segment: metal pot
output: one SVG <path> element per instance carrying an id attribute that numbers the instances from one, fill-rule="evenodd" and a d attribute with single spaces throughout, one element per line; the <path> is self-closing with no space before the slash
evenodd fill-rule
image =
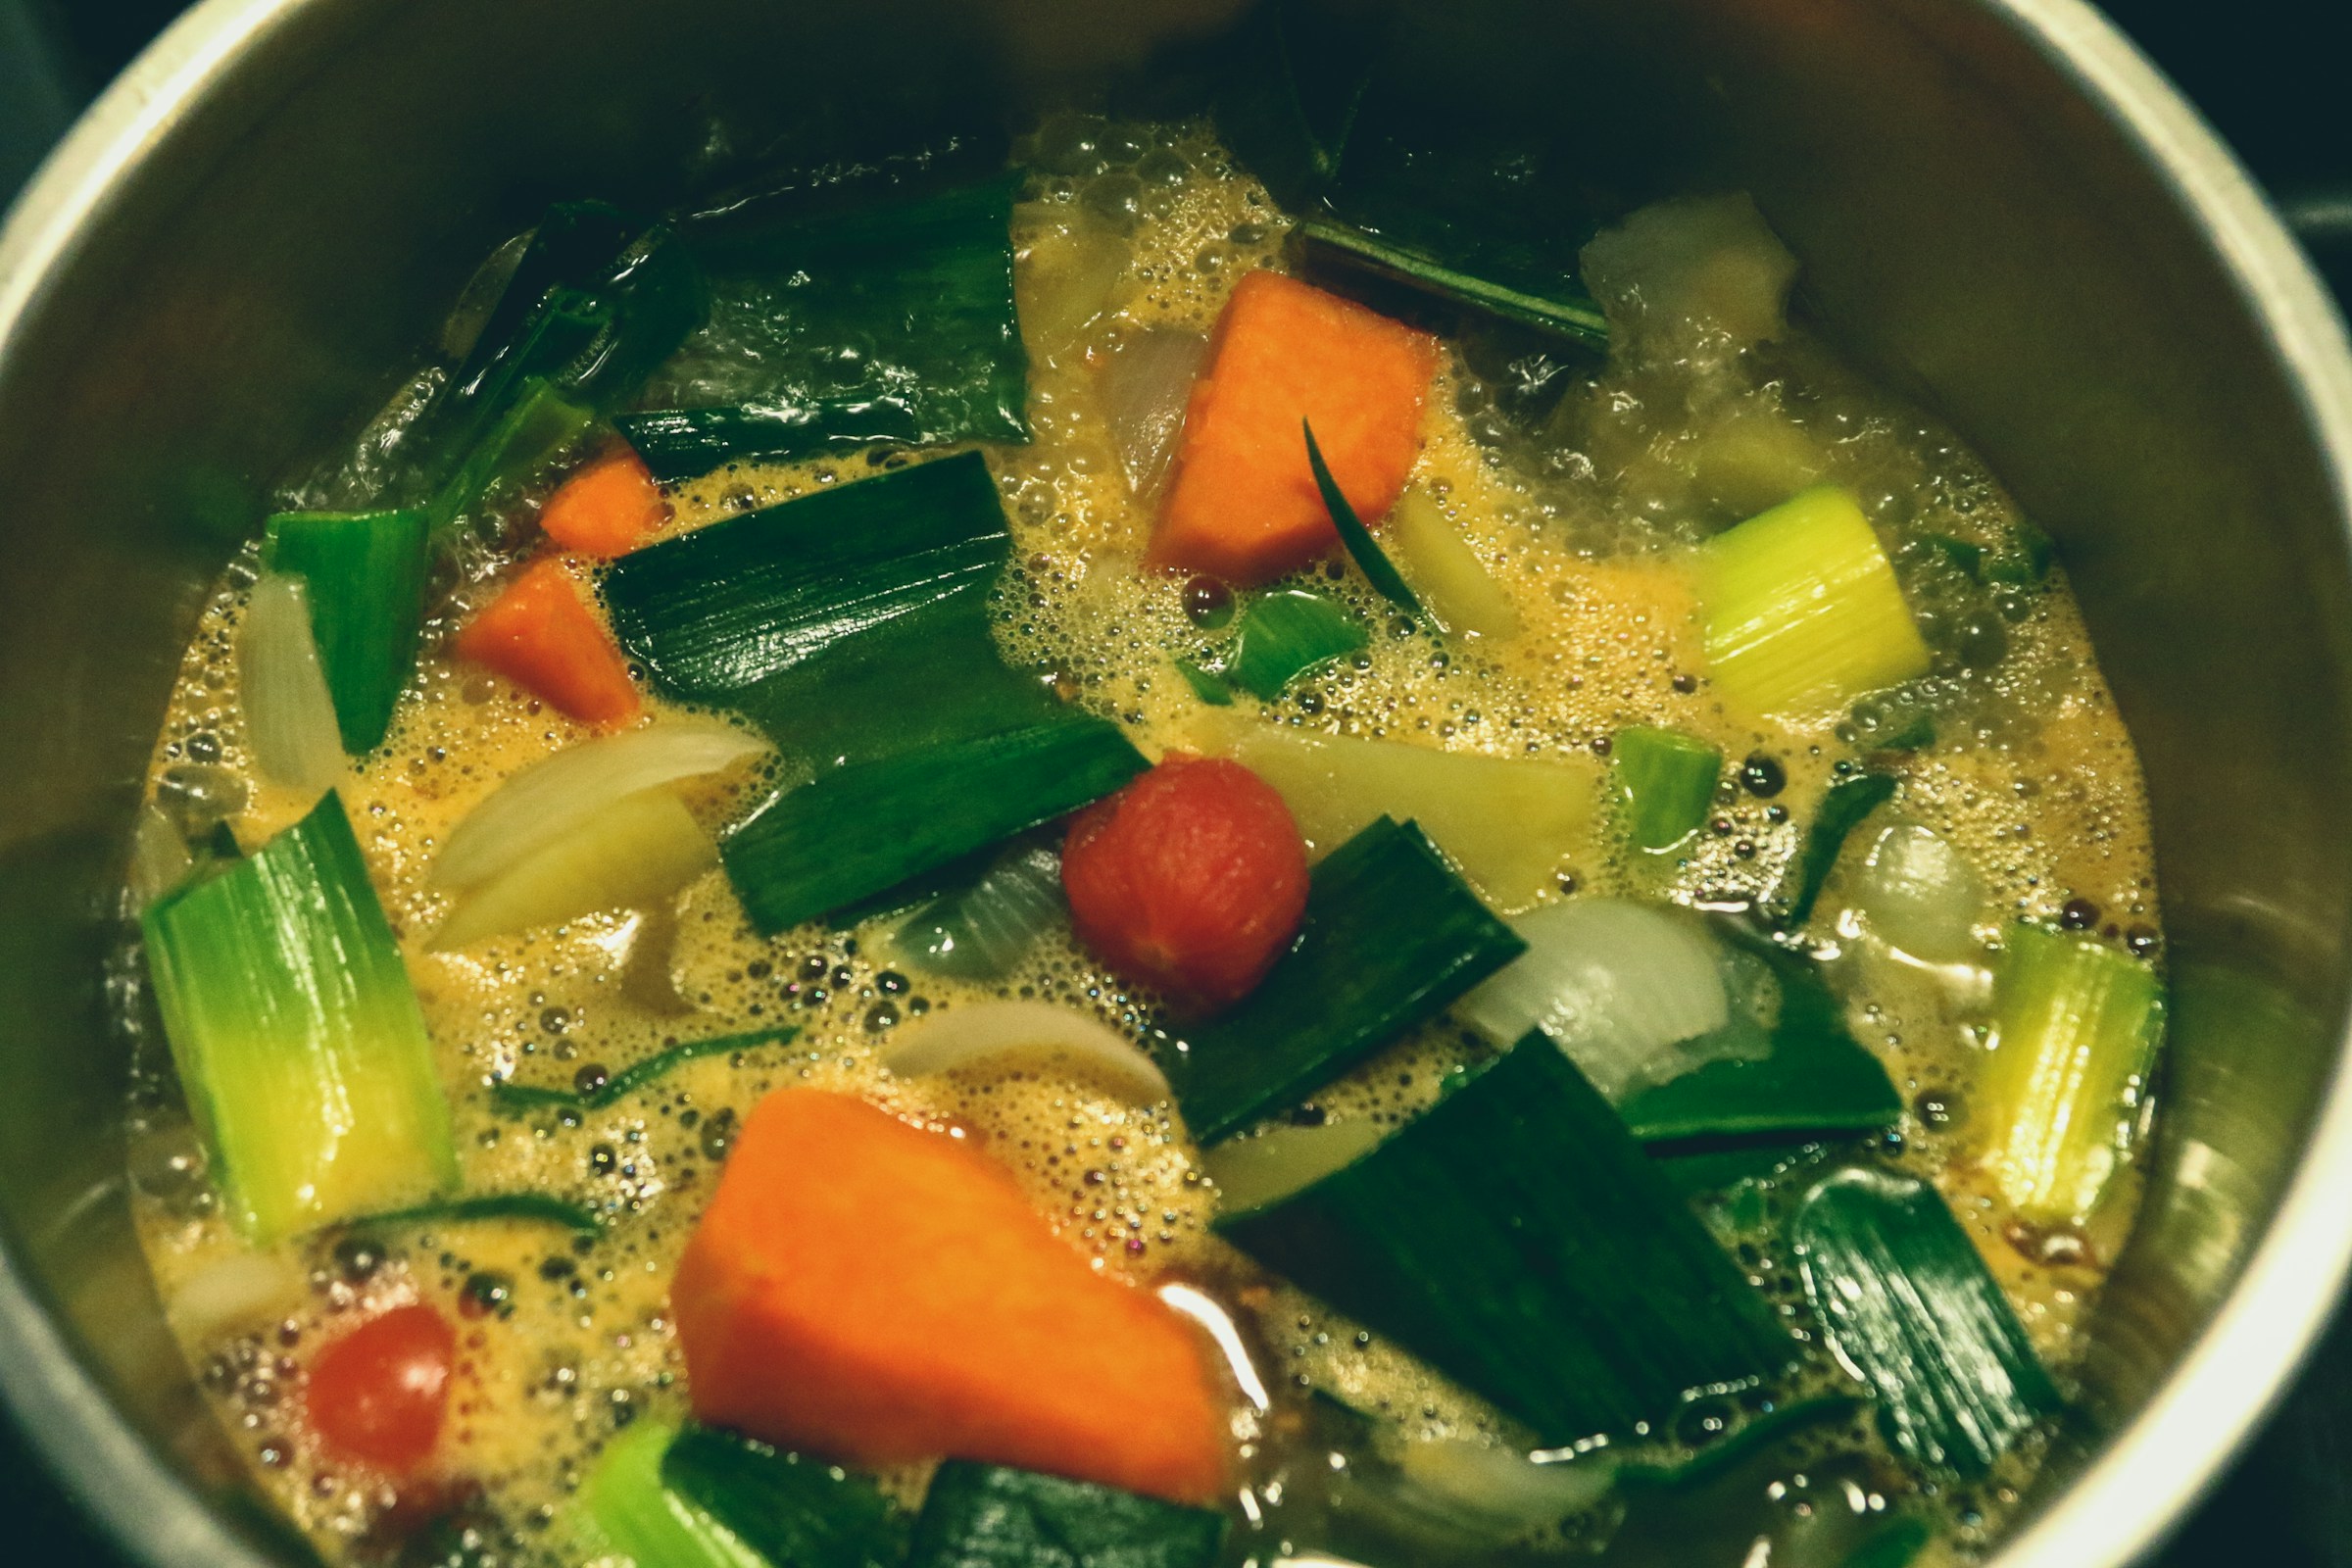
<path id="1" fill-rule="evenodd" d="M 1550 104 L 1601 175 L 1631 193 L 1743 185 L 1802 258 L 1812 314 L 1878 373 L 1947 414 L 2060 542 L 2149 774 L 2177 1001 L 2147 1207 L 2096 1318 L 2081 1422 L 2000 1562 L 2007 1568 L 2083 1568 L 2132 1560 L 2177 1520 L 2270 1404 L 2328 1316 L 2352 1252 L 2352 1091 L 2338 1083 L 2352 957 L 2352 357 L 2310 272 L 2230 157 L 2114 30 L 2079 0 L 1455 0 L 1461 51 L 1494 89 Z M 961 91 L 1017 100 L 1052 83 L 1116 73 L 1225 24 L 1237 0 L 871 0 L 855 8 L 739 0 L 209 0 L 172 28 L 91 112 L 19 206 L 0 241 L 0 723 L 12 748 L 0 814 L 0 1387 L 70 1491 L 136 1558 L 176 1568 L 292 1559 L 241 1494 L 236 1466 L 168 1335 L 126 1218 L 122 1130 L 127 1040 L 109 1020 L 107 970 L 131 808 L 168 684 L 208 580 L 259 519 L 270 481 L 372 410 L 478 257 L 554 195 L 595 191 L 657 206 L 727 155 L 763 146 L 817 105 L 865 109 Z"/>

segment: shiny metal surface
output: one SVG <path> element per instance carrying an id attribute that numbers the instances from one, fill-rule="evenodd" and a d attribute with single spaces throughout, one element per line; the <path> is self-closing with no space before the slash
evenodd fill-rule
<path id="1" fill-rule="evenodd" d="M 1597 167 L 1629 192 L 1745 184 L 1805 261 L 1807 304 L 1851 350 L 1952 418 L 2061 542 L 2150 776 L 2179 1011 L 2149 1205 L 2097 1324 L 2083 1425 L 2004 1568 L 2083 1568 L 2131 1561 L 2175 1521 L 2271 1401 L 2328 1314 L 2352 1250 L 2352 1098 L 2338 1081 L 2352 965 L 2352 843 L 2335 818 L 2352 792 L 2352 364 L 2332 309 L 2228 155 L 2098 16 L 2073 0 L 1474 0 L 1456 5 L 1462 60 L 1487 91 L 1542 95 Z M 173 1567 L 271 1561 L 270 1530 L 235 1505 L 234 1465 L 169 1341 L 128 1231 L 120 1171 L 124 1039 L 106 1024 L 104 958 L 134 784 L 198 594 L 279 472 L 370 410 L 477 255 L 552 196 L 593 190 L 655 204 L 778 138 L 814 107 L 855 118 L 963 91 L 1015 99 L 1063 78 L 1098 76 L 1220 24 L 1229 5 L 893 1 L 844 9 L 743 0 L 210 0 L 177 24 L 93 110 L 0 231 L 0 720 L 12 750 L 0 806 L 0 1384 L 73 1490 L 141 1558 Z"/>

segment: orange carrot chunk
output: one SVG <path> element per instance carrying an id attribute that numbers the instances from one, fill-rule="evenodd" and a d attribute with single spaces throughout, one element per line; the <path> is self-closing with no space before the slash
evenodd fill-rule
<path id="1" fill-rule="evenodd" d="M 624 445 L 595 460 L 566 480 L 548 501 L 539 519 L 546 534 L 563 547 L 601 559 L 612 559 L 637 547 L 670 515 L 670 510 L 648 467 L 633 450 Z"/>
<path id="2" fill-rule="evenodd" d="M 1439 361 L 1437 340 L 1350 302 L 1279 273 L 1261 270 L 1244 276 L 1219 319 L 1206 371 L 1192 392 L 1174 469 L 1148 560 L 1155 565 L 1206 572 L 1243 586 L 1265 582 L 1338 547 L 1338 536 L 1316 487 L 1303 445 L 1301 419 L 1309 420 L 1334 476 L 1357 514 L 1370 521 L 1386 514 L 1400 494 L 1418 452 L 1421 407 Z"/>
<path id="3" fill-rule="evenodd" d="M 961 1139 L 913 1127 L 854 1097 L 797 1087 L 769 1094 L 741 1127 L 714 1198 L 699 1223 L 673 1279 L 671 1300 L 697 1419 L 866 1467 L 943 1456 L 1018 1466 L 1195 1504 L 1218 1495 L 1225 1478 L 1224 1417 L 1195 1330 L 1151 1294 L 1095 1271 L 1032 1207 L 1007 1171 Z"/>
<path id="4" fill-rule="evenodd" d="M 458 655 L 485 665 L 572 717 L 602 725 L 615 725 L 636 716 L 640 701 L 618 649 L 579 595 L 560 560 L 549 557 L 533 564 L 459 632 L 454 644 Z"/>

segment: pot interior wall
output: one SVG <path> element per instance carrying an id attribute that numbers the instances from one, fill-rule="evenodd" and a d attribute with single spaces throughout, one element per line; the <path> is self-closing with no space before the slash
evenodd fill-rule
<path id="1" fill-rule="evenodd" d="M 277 22 L 159 137 L 99 214 L 0 360 L 0 717 L 13 759 L 0 829 L 0 1340 L 31 1332 L 8 1317 L 11 1275 L 48 1304 L 112 1403 L 83 1396 L 64 1363 L 8 1372 L 95 1510 L 174 1562 L 231 1560 L 230 1536 L 186 1518 L 117 1430 L 116 1406 L 179 1468 L 218 1484 L 236 1473 L 167 1336 L 128 1228 L 121 1166 L 126 1035 L 107 1020 L 126 826 L 167 686 L 205 586 L 234 544 L 258 530 L 270 484 L 374 409 L 478 257 L 554 196 L 596 192 L 654 207 L 713 184 L 811 127 L 878 126 L 972 94 L 1018 102 L 1081 82 L 1119 83 L 1154 53 L 1194 57 L 1231 5 L 903 1 L 826 8 L 739 0 L 318 1 Z M 1599 176 L 1635 199 L 1674 189 L 1747 186 L 1806 264 L 1804 304 L 1827 330 L 1963 429 L 2061 543 L 2150 774 L 2179 1002 L 2152 1199 L 2100 1323 L 2089 1404 L 2109 1424 L 2136 1407 L 2203 1323 L 2260 1234 L 2332 1071 L 2344 997 L 2350 837 L 2329 828 L 2346 789 L 2347 562 L 2324 464 L 2273 348 L 2174 196 L 2043 60 L 1961 0 L 1692 0 L 1635 7 L 1471 0 L 1429 64 L 1466 95 L 1544 105 Z"/>

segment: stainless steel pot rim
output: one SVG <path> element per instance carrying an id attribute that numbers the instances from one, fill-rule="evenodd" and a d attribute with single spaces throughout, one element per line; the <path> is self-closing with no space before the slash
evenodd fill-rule
<path id="1" fill-rule="evenodd" d="M 2339 1062 L 2299 1168 L 2268 1232 L 2216 1316 L 2151 1400 L 2067 1492 L 1997 1557 L 1998 1568 L 2119 1568 L 2149 1551 L 2205 1491 L 2276 1402 L 2331 1316 L 2352 1266 L 2352 1228 L 2339 1195 L 2352 1189 L 2352 1085 Z M 2204 225 L 2211 241 L 2280 359 L 2293 369 L 2305 416 L 2330 468 L 2340 515 L 2352 518 L 2352 353 L 2331 299 L 2242 169 L 2178 93 L 2086 0 L 1982 0 L 2115 123 Z M 74 265 L 80 238 L 120 185 L 249 51 L 319 0 L 202 0 L 148 49 L 88 111 L 19 199 L 0 230 L 0 357 L 52 279 Z M 0 1253 L 0 1388 L 58 1475 L 109 1531 L 151 1563 L 248 1567 L 256 1561 L 163 1456 L 137 1437 L 77 1360 L 3 1247 Z"/>

